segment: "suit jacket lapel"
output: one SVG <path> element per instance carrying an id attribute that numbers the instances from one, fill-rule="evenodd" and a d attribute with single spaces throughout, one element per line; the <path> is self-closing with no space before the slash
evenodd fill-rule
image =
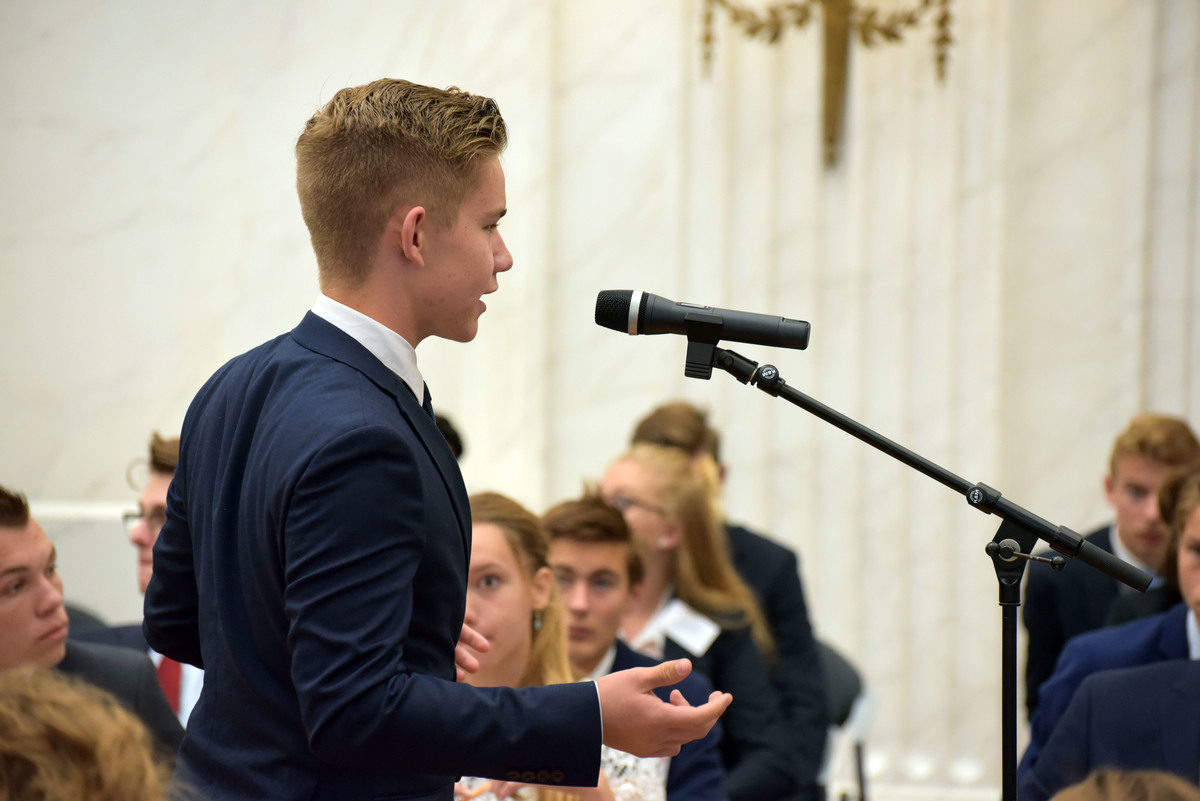
<path id="1" fill-rule="evenodd" d="M 1181 602 L 1163 614 L 1161 634 L 1158 643 L 1158 656 L 1160 661 L 1165 661 L 1188 658 L 1189 652 L 1186 629 L 1186 615 L 1191 613 L 1185 603 Z"/>
<path id="2" fill-rule="evenodd" d="M 444 438 L 411 390 L 403 381 L 357 341 L 327 321 L 309 312 L 291 334 L 298 343 L 307 348 L 353 367 L 394 398 L 400 410 L 423 443 L 448 488 L 466 550 L 470 554 L 470 519 L 468 498 L 457 463 Z"/>

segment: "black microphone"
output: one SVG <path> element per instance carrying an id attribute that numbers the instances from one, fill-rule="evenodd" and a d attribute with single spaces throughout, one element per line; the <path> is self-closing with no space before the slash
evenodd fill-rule
<path id="1" fill-rule="evenodd" d="M 805 350 L 809 341 L 810 327 L 808 322 L 763 314 L 729 310 L 688 303 L 676 302 L 638 290 L 605 290 L 598 293 L 595 310 L 595 321 L 600 326 L 632 335 L 673 333 L 686 335 L 689 339 L 714 344 L 721 340 Z"/>

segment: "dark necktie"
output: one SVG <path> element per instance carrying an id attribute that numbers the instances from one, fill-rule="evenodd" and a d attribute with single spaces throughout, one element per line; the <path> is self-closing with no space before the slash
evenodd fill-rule
<path id="1" fill-rule="evenodd" d="M 427 385 L 425 385 L 424 389 L 422 406 L 431 419 L 436 423 L 436 416 L 431 401 L 431 396 Z"/>

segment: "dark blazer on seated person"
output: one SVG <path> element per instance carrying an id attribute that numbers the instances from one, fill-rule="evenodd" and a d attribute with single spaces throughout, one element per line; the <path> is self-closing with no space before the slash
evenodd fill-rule
<path id="1" fill-rule="evenodd" d="M 1087 564 L 1069 558 L 1062 571 L 1054 571 L 1046 564 L 1028 563 L 1022 618 L 1028 634 L 1028 644 L 1025 677 L 1027 711 L 1031 722 L 1041 701 L 1041 687 L 1054 671 L 1059 655 L 1070 638 L 1103 627 L 1111 607 L 1118 594 L 1118 581 Z M 1105 526 L 1084 537 L 1088 542 L 1111 553 L 1112 549 L 1110 526 Z"/>
<path id="2" fill-rule="evenodd" d="M 174 757 L 184 736 L 184 731 L 162 692 L 154 666 L 147 655 L 126 648 L 82 642 L 67 639 L 65 658 L 55 667 L 58 671 L 81 679 L 114 695 L 143 722 L 168 755 Z"/>
<path id="3" fill-rule="evenodd" d="M 775 640 L 776 658 L 771 670 L 772 680 L 781 702 L 786 731 L 791 745 L 791 756 L 799 772 L 800 791 L 794 801 L 824 801 L 825 793 L 818 783 L 829 727 L 824 681 L 816 643 L 806 604 L 797 555 L 790 549 L 744 527 L 725 524 L 732 560 L 739 574 L 753 592 L 767 620 Z"/>
<path id="4" fill-rule="evenodd" d="M 71 631 L 69 636 L 73 641 L 95 643 L 137 650 L 144 653 L 150 650 L 140 623 L 125 625 L 85 629 L 79 632 Z"/>
<path id="5" fill-rule="evenodd" d="M 208 801 L 404 799 L 408 801 L 450 801 L 456 775 L 594 787 L 600 766 L 601 722 L 597 690 L 591 682 L 532 688 L 476 688 L 455 681 L 455 648 L 463 625 L 471 533 L 468 497 L 453 455 L 430 415 L 406 383 L 350 335 L 310 311 L 297 328 L 227 363 L 200 389 L 183 423 L 180 458 L 168 495 L 167 519 L 154 550 L 154 572 L 145 596 L 144 628 L 151 648 L 206 670 L 205 688 L 190 718 L 176 774 Z"/>
<path id="6" fill-rule="evenodd" d="M 1019 767 L 1019 777 L 1037 765 L 1042 750 L 1084 679 L 1096 672 L 1185 658 L 1189 655 L 1186 631 L 1186 616 L 1191 613 L 1187 606 L 1181 603 L 1166 612 L 1120 625 L 1086 633 L 1071 640 L 1063 651 L 1053 676 L 1043 685 L 1043 699 L 1031 725 L 1031 739 Z"/>
<path id="7" fill-rule="evenodd" d="M 1097 673 L 1084 680 L 1045 746 L 1038 764 L 1021 778 L 1017 795 L 1023 801 L 1043 801 L 1062 789 L 1086 778 L 1093 770 L 1104 767 L 1126 770 L 1157 770 L 1173 773 L 1193 784 L 1200 782 L 1200 662 L 1188 660 L 1173 661 Z"/>
<path id="8" fill-rule="evenodd" d="M 706 676 L 716 689 L 729 693 L 737 699 L 722 716 L 723 732 L 720 748 L 727 775 L 726 790 L 732 801 L 774 801 L 793 798 L 797 792 L 798 778 L 795 760 L 789 749 L 779 698 L 771 683 L 765 662 L 748 628 L 722 629 L 703 654 L 694 654 L 667 634 L 663 651 L 664 660 L 687 658 L 693 662 L 694 669 Z"/>
<path id="9" fill-rule="evenodd" d="M 706 737 L 683 745 L 679 753 L 670 760 L 666 785 L 667 801 L 729 801 L 724 788 L 726 776 L 719 748 L 722 733 L 720 721 Z M 676 686 L 655 689 L 656 694 L 665 701 L 669 701 L 671 689 L 679 689 L 687 701 L 694 706 L 705 704 L 714 688 L 702 672 L 694 671 Z M 635 667 L 649 667 L 659 664 L 657 660 L 634 651 L 619 639 L 616 643 L 616 652 L 611 671 L 618 671 Z"/>

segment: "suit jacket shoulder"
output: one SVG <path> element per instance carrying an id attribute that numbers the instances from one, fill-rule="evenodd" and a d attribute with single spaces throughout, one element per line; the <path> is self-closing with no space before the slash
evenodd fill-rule
<path id="1" fill-rule="evenodd" d="M 184 731 L 162 692 L 152 663 L 147 655 L 127 648 L 69 640 L 66 647 L 66 655 L 56 668 L 63 673 L 77 677 L 112 694 L 141 719 L 156 739 L 173 757 L 183 739 Z"/>
<path id="2" fill-rule="evenodd" d="M 1022 777 L 1019 796 L 1024 801 L 1042 801 L 1067 786 L 1083 779 L 1098 767 L 1107 766 L 1127 770 L 1157 770 L 1171 772 L 1195 785 L 1200 779 L 1200 728 L 1195 724 L 1200 717 L 1200 662 L 1178 660 L 1097 673 L 1084 680 L 1047 744 L 1037 766 Z"/>
<path id="3" fill-rule="evenodd" d="M 94 643 L 132 649 L 145 653 L 149 651 L 149 646 L 143 633 L 141 624 L 131 624 L 127 625 L 86 629 L 77 633 L 72 631 L 70 637 L 73 641 Z"/>
<path id="4" fill-rule="evenodd" d="M 774 661 L 769 665 L 772 682 L 782 704 L 786 745 L 798 770 L 802 797 L 824 797 L 818 786 L 818 777 L 822 766 L 829 724 L 824 679 L 814 633 L 807 607 L 797 556 L 791 549 L 741 526 L 726 524 L 732 560 L 738 572 L 754 592 L 773 634 L 776 650 Z"/>
<path id="5" fill-rule="evenodd" d="M 1031 739 L 1020 766 L 1021 775 L 1033 768 L 1039 760 L 1042 751 L 1083 681 L 1097 672 L 1187 658 L 1186 616 L 1190 611 L 1182 602 L 1164 613 L 1132 621 L 1122 625 L 1085 633 L 1068 642 L 1051 677 L 1043 686 L 1043 699 L 1031 723 Z"/>

